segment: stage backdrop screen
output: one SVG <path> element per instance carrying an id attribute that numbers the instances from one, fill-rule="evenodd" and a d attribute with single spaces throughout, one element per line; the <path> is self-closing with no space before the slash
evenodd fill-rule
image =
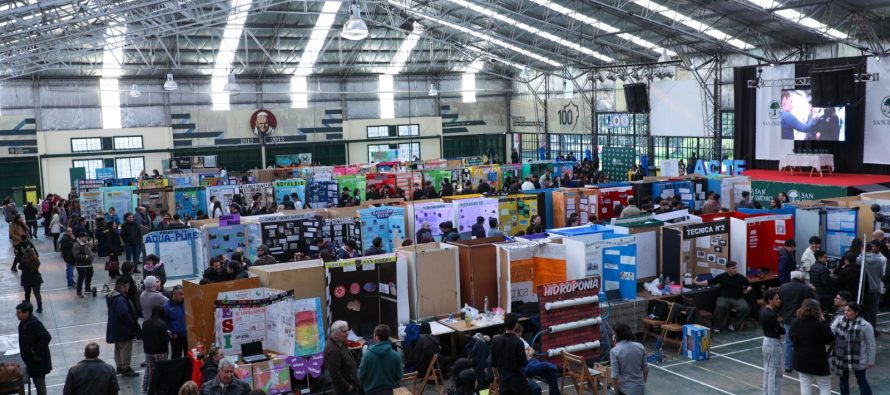
<path id="1" fill-rule="evenodd" d="M 779 106 L 782 135 L 783 139 L 807 141 L 845 141 L 845 107 L 811 108 L 811 90 L 783 90 L 779 102 Z"/>

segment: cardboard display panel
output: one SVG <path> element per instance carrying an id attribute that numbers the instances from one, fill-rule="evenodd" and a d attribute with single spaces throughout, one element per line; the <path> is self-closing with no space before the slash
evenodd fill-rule
<path id="1" fill-rule="evenodd" d="M 154 254 L 159 257 L 165 268 L 168 280 L 192 277 L 201 274 L 206 265 L 204 243 L 200 230 L 192 228 L 179 228 L 168 230 L 156 230 L 143 236 L 143 240 L 147 254 Z"/>
<path id="2" fill-rule="evenodd" d="M 592 277 L 582 279 L 543 284 L 536 287 L 539 303 L 541 326 L 544 331 L 541 337 L 541 351 L 549 354 L 548 360 L 560 366 L 563 362 L 558 349 L 587 344 L 600 339 L 600 326 L 598 322 L 602 322 L 600 304 L 591 299 L 600 292 L 599 277 Z M 599 347 L 588 347 L 571 353 L 582 356 L 585 360 L 598 357 L 603 349 Z"/>
<path id="3" fill-rule="evenodd" d="M 507 291 L 499 293 L 502 299 L 506 298 L 508 307 L 517 302 L 531 303 L 538 302 L 537 288 L 541 285 L 547 283 L 566 281 L 567 277 L 566 246 L 557 242 L 551 242 L 548 238 L 529 242 L 508 243 L 499 245 L 499 264 L 501 288 Z"/>
<path id="4" fill-rule="evenodd" d="M 208 213 L 206 203 L 206 187 L 175 187 L 174 191 L 175 213 L 182 217 L 187 216 L 191 218 L 196 218 L 199 210 L 204 213 Z"/>
<path id="5" fill-rule="evenodd" d="M 409 221 L 411 226 L 410 230 L 412 238 L 416 238 L 416 232 L 421 229 L 424 222 L 430 223 L 430 230 L 435 240 L 441 236 L 441 230 L 438 228 L 440 223 L 448 221 L 455 222 L 455 215 L 454 204 L 438 201 L 434 201 L 424 202 L 420 201 L 415 203 L 406 204 L 406 208 L 411 218 Z M 419 243 L 419 240 L 414 241 Z"/>
<path id="6" fill-rule="evenodd" d="M 262 340 L 264 349 L 280 354 L 291 355 L 295 349 L 293 328 L 294 324 L 293 299 L 292 292 L 284 292 L 268 288 L 253 288 L 251 289 L 231 291 L 219 293 L 215 302 L 215 325 L 216 343 L 226 355 L 241 354 L 241 344 Z"/>
<path id="7" fill-rule="evenodd" d="M 207 238 L 208 258 L 224 255 L 231 258 L 231 255 L 239 249 L 246 254 L 249 245 L 255 244 L 256 240 L 250 239 L 247 234 L 245 224 L 235 225 L 222 227 L 214 225 L 208 225 L 203 228 Z"/>
<path id="8" fill-rule="evenodd" d="M 731 231 L 730 240 L 731 249 L 730 253 L 731 259 L 739 264 L 738 271 L 747 274 L 749 270 L 767 270 L 771 273 L 776 273 L 778 264 L 778 250 L 784 246 L 785 240 L 794 238 L 794 219 L 792 214 L 746 214 L 735 212 L 730 222 Z"/>
<path id="9" fill-rule="evenodd" d="M 498 220 L 501 230 L 506 234 L 512 236 L 519 232 L 527 229 L 530 224 L 531 217 L 539 214 L 539 205 L 538 196 L 534 195 L 520 194 L 514 195 L 502 196 L 498 198 L 499 215 Z"/>
<path id="10" fill-rule="evenodd" d="M 362 223 L 362 242 L 361 247 L 363 251 L 370 248 L 375 237 L 381 237 L 383 244 L 383 249 L 388 252 L 392 252 L 395 246 L 399 246 L 406 236 L 405 233 L 405 209 L 400 207 L 373 207 L 371 208 L 356 210 Z"/>
<path id="11" fill-rule="evenodd" d="M 458 311 L 460 307 L 460 289 L 458 251 L 456 247 L 446 243 L 428 243 L 397 248 L 397 252 L 405 256 L 408 269 L 408 278 L 410 309 L 410 319 L 415 320 L 421 320 L 431 317 L 444 315 Z"/>
<path id="12" fill-rule="evenodd" d="M 137 203 L 135 193 L 136 188 L 131 186 L 117 186 L 115 187 L 102 187 L 98 190 L 102 193 L 102 202 L 104 206 L 103 208 L 106 213 L 110 208 L 114 207 L 117 213 L 121 215 L 127 212 L 133 212 Z"/>
<path id="13" fill-rule="evenodd" d="M 335 218 L 324 218 L 322 226 L 322 237 L 332 243 L 335 250 L 343 246 L 347 240 L 354 240 L 359 246 L 363 245 L 360 219 L 356 217 L 337 217 Z M 317 253 L 315 246 L 310 246 L 311 253 Z"/>
<path id="14" fill-rule="evenodd" d="M 223 214 L 229 214 L 229 208 L 232 203 L 234 195 L 239 194 L 241 189 L 236 185 L 220 185 L 218 186 L 208 186 L 206 189 L 206 201 L 205 205 L 208 209 L 204 212 L 211 217 L 213 208 L 210 202 L 210 198 L 214 197 L 221 203 Z"/>
<path id="15" fill-rule="evenodd" d="M 322 260 L 315 259 L 306 261 L 278 263 L 278 264 L 250 267 L 249 271 L 257 276 L 261 286 L 286 291 L 293 291 L 295 299 L 305 299 L 319 297 L 323 305 L 327 305 L 327 290 L 325 286 L 325 270 Z M 324 323 L 330 323 L 327 314 L 327 309 L 322 309 L 322 316 Z"/>
<path id="16" fill-rule="evenodd" d="M 332 207 L 337 207 L 339 202 L 339 191 L 337 182 L 328 180 L 325 181 L 313 179 L 309 182 L 308 189 L 308 201 L 311 207 L 318 209 Z"/>
<path id="17" fill-rule="evenodd" d="M 472 198 L 468 199 L 460 199 L 454 201 L 454 208 L 457 222 L 454 223 L 455 227 L 461 235 L 461 238 L 470 238 L 471 230 L 472 226 L 477 222 L 477 217 L 483 217 L 485 220 L 483 224 L 487 235 L 489 228 L 487 219 L 491 217 L 498 218 L 498 200 L 491 198 Z"/>
<path id="18" fill-rule="evenodd" d="M 497 249 L 495 243 L 504 242 L 503 236 L 495 238 L 488 238 L 456 241 L 451 243 L 459 248 L 458 252 L 460 268 L 461 307 L 465 304 L 481 309 L 484 304 L 484 297 L 488 297 L 490 306 L 498 305 L 502 308 L 507 309 L 506 298 L 497 298 L 500 293 L 499 288 Z"/>
<path id="19" fill-rule="evenodd" d="M 260 287 L 260 282 L 257 277 L 200 285 L 195 281 L 187 279 L 182 282 L 185 298 L 186 327 L 190 349 L 196 347 L 197 342 L 202 342 L 205 346 L 215 343 L 215 331 L 216 324 L 214 304 L 208 301 L 215 301 L 219 293 Z"/>
<path id="20" fill-rule="evenodd" d="M 161 187 L 162 188 L 140 189 L 136 191 L 140 205 L 146 206 L 149 213 L 153 213 L 159 215 L 163 212 L 170 212 L 170 196 L 165 188 Z"/>
<path id="21" fill-rule="evenodd" d="M 566 189 L 562 190 L 557 190 L 553 192 L 552 204 L 553 216 L 553 227 L 560 228 L 567 226 L 567 218 L 573 214 L 578 214 L 580 218 L 580 191 L 576 189 Z"/>
<path id="22" fill-rule="evenodd" d="M 261 206 L 266 207 L 273 206 L 275 203 L 275 197 L 272 183 L 264 182 L 265 183 L 243 184 L 240 186 L 242 197 L 244 204 L 244 210 L 249 210 L 254 200 L 253 199 L 254 195 L 259 194 L 260 196 L 260 202 Z"/>

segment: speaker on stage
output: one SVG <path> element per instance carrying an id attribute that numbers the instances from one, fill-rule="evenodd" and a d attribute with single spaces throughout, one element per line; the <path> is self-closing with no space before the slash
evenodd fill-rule
<path id="1" fill-rule="evenodd" d="M 631 84 L 625 84 L 624 87 L 626 105 L 628 113 L 646 113 L 650 112 L 650 108 L 647 85 L 643 83 L 635 83 Z"/>
<path id="2" fill-rule="evenodd" d="M 815 107 L 821 108 L 846 106 L 854 101 L 854 79 L 855 69 L 851 67 L 846 67 L 848 68 L 815 70 L 811 71 L 811 91 L 812 97 L 811 104 Z"/>

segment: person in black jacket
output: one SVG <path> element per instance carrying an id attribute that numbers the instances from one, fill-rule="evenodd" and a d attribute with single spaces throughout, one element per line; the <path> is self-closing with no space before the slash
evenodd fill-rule
<path id="1" fill-rule="evenodd" d="M 106 267 L 109 273 L 109 277 L 113 279 L 118 277 L 120 273 L 119 266 L 119 256 L 124 251 L 119 229 L 119 225 L 113 221 L 108 221 L 103 234 L 105 241 L 108 264 Z"/>
<path id="2" fill-rule="evenodd" d="M 803 276 L 802 272 L 796 270 L 791 272 L 790 277 L 790 282 L 781 285 L 777 291 L 780 296 L 782 301 L 779 313 L 783 318 L 783 325 L 785 326 L 786 332 L 790 331 L 791 326 L 796 317 L 796 313 L 806 299 L 812 299 L 816 297 L 815 290 L 803 282 Z M 792 368 L 792 343 L 790 337 L 786 337 L 784 346 L 785 358 L 785 368 L 786 372 L 790 372 Z"/>
<path id="3" fill-rule="evenodd" d="M 20 268 L 22 272 L 21 277 L 21 283 L 25 292 L 25 301 L 30 303 L 31 292 L 33 291 L 37 304 L 37 313 L 42 313 L 42 299 L 40 291 L 40 287 L 43 282 L 42 276 L 39 270 L 40 266 L 40 261 L 36 251 L 33 247 L 27 247 L 23 252 L 23 256 L 20 264 Z"/>
<path id="4" fill-rule="evenodd" d="M 485 218 L 481 216 L 477 216 L 476 223 L 471 227 L 471 236 L 478 238 L 486 238 L 486 232 L 484 226 Z"/>
<path id="5" fill-rule="evenodd" d="M 203 273 L 202 278 L 206 279 L 210 282 L 217 282 L 226 281 L 226 275 L 223 271 L 222 264 L 220 258 L 216 257 L 210 258 L 208 266 Z"/>
<path id="6" fill-rule="evenodd" d="M 202 373 L 202 383 L 207 383 L 213 380 L 217 376 L 219 368 L 219 362 L 226 356 L 220 346 L 214 346 L 203 360 L 203 365 L 201 369 Z"/>
<path id="7" fill-rule="evenodd" d="M 32 202 L 27 202 L 23 210 L 24 215 L 26 223 L 30 229 L 31 234 L 32 238 L 38 238 L 37 229 L 38 229 L 37 218 L 39 212 L 37 208 L 33 206 Z"/>
<path id="8" fill-rule="evenodd" d="M 127 296 L 130 301 L 134 306 L 138 317 L 142 317 L 141 308 L 141 304 L 139 300 L 138 291 L 135 280 L 133 279 L 132 275 L 135 269 L 135 263 L 128 261 L 121 264 L 121 275 L 119 279 L 126 281 L 129 285 Z"/>
<path id="9" fill-rule="evenodd" d="M 327 338 L 323 353 L 324 357 L 324 365 L 328 371 L 331 379 L 334 395 L 345 395 L 358 394 L 361 390 L 361 385 L 358 380 L 357 375 L 357 366 L 356 361 L 346 345 L 349 330 L 347 322 L 338 320 L 332 323 L 329 334 Z"/>
<path id="10" fill-rule="evenodd" d="M 834 297 L 836 290 L 827 265 L 828 259 L 826 252 L 821 250 L 814 253 L 815 263 L 811 266 L 809 275 L 811 284 L 815 287 L 818 299 L 823 310 L 828 309 L 832 306 Z"/>
<path id="11" fill-rule="evenodd" d="M 491 367 L 498 370 L 499 388 L 502 394 L 517 394 L 524 395 L 533 393 L 540 394 L 541 390 L 538 385 L 527 380 L 523 371 L 528 362 L 523 341 L 513 332 L 518 324 L 518 317 L 512 313 L 507 313 L 504 318 L 505 333 L 497 336 L 492 340 L 491 349 Z"/>
<path id="12" fill-rule="evenodd" d="M 47 391 L 45 377 L 52 369 L 51 357 L 49 347 L 52 337 L 40 320 L 33 316 L 33 305 L 28 302 L 23 302 L 16 306 L 16 315 L 20 322 L 18 326 L 19 347 L 22 359 L 26 365 L 28 374 L 37 389 L 37 395 L 46 395 Z"/>
<path id="13" fill-rule="evenodd" d="M 140 257 L 142 250 L 142 231 L 139 224 L 136 221 L 134 214 L 130 213 L 126 213 L 124 216 L 124 223 L 121 225 L 120 232 L 121 239 L 123 240 L 126 260 L 137 263 L 140 262 Z"/>
<path id="14" fill-rule="evenodd" d="M 850 293 L 853 301 L 857 300 L 860 292 L 859 281 L 861 267 L 857 255 L 847 255 L 845 254 L 841 269 L 837 273 L 837 289 L 840 291 L 846 291 Z"/>
<path id="15" fill-rule="evenodd" d="M 441 242 L 457 241 L 460 240 L 460 235 L 458 231 L 454 227 L 452 221 L 444 221 L 439 224 L 441 235 Z"/>
<path id="16" fill-rule="evenodd" d="M 143 377 L 142 389 L 143 393 L 147 393 L 154 369 L 158 361 L 167 360 L 168 346 L 170 338 L 167 329 L 167 324 L 164 320 L 165 314 L 163 306 L 154 306 L 151 317 L 143 323 L 142 334 L 143 347 L 145 355 L 145 369 Z"/>
<path id="17" fill-rule="evenodd" d="M 228 263 L 228 279 L 231 280 L 248 278 L 249 276 L 247 272 L 242 268 L 241 262 L 233 260 Z"/>
<path id="18" fill-rule="evenodd" d="M 130 377 L 139 375 L 130 366 L 133 342 L 140 330 L 135 308 L 127 296 L 129 285 L 127 281 L 119 278 L 115 284 L 115 290 L 105 297 L 108 308 L 108 316 L 106 332 L 106 342 L 115 345 L 115 361 L 118 373 Z"/>
<path id="19" fill-rule="evenodd" d="M 69 370 L 64 384 L 63 395 L 116 395 L 119 391 L 119 386 L 117 380 L 115 371 L 113 367 L 99 359 L 100 351 L 99 345 L 94 342 L 90 342 L 85 346 L 84 355 L 85 359 L 72 366 Z"/>
<path id="20" fill-rule="evenodd" d="M 420 337 L 412 350 L 406 362 L 406 371 L 415 371 L 421 377 L 426 374 L 431 361 L 434 356 L 439 353 L 440 349 L 439 341 L 436 337 L 432 335 L 431 326 L 427 321 L 420 325 Z"/>
<path id="21" fill-rule="evenodd" d="M 66 279 L 68 288 L 75 288 L 76 284 L 74 279 L 75 261 L 73 250 L 74 245 L 76 242 L 73 231 L 71 227 L 66 227 L 65 233 L 61 238 L 59 244 L 60 244 L 61 256 L 66 265 Z"/>
<path id="22" fill-rule="evenodd" d="M 796 319 L 792 324 L 788 335 L 793 343 L 793 369 L 799 373 L 801 394 L 810 393 L 810 385 L 817 384 L 821 393 L 829 393 L 831 386 L 831 373 L 829 365 L 827 347 L 833 344 L 834 336 L 829 326 L 824 320 L 818 300 L 813 299 L 806 299 L 796 313 Z"/>
<path id="23" fill-rule="evenodd" d="M 441 190 L 440 196 L 453 196 L 454 194 L 454 190 L 453 186 L 448 178 L 444 178 L 441 182 L 440 192 Z"/>
<path id="24" fill-rule="evenodd" d="M 372 240 L 372 246 L 364 251 L 363 256 L 368 256 L 384 254 L 387 252 L 382 248 L 382 238 L 378 236 Z"/>

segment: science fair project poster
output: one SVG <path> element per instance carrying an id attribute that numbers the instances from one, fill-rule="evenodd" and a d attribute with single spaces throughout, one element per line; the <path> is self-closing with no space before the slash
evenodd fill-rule
<path id="1" fill-rule="evenodd" d="M 145 235 L 143 239 L 147 253 L 157 255 L 164 265 L 168 279 L 178 279 L 196 276 L 204 267 L 204 252 L 203 241 L 200 230 L 190 228 L 166 230 L 152 232 Z"/>

